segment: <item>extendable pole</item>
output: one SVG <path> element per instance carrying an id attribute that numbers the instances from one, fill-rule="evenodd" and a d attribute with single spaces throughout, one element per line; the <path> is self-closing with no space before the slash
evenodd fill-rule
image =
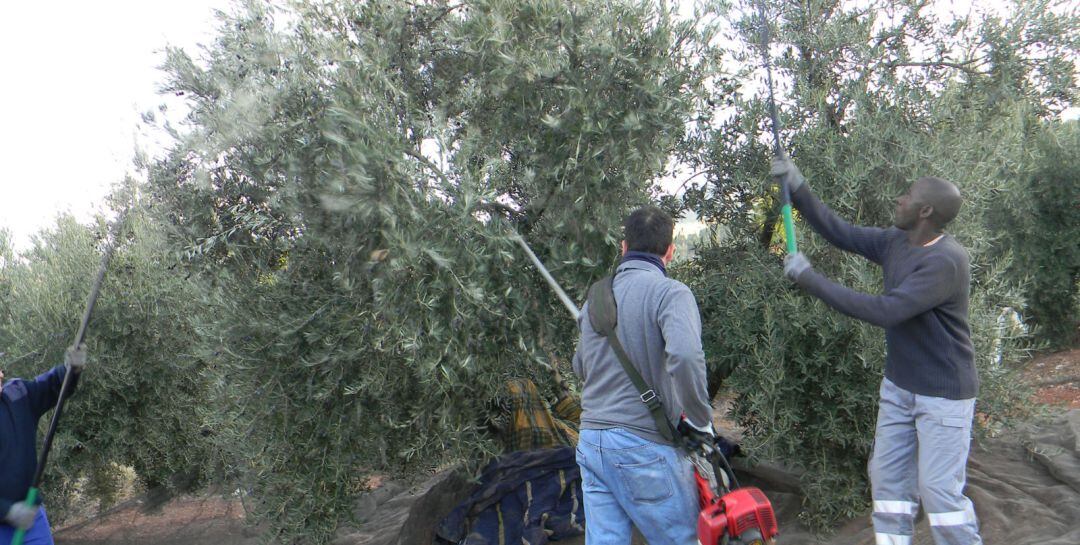
<path id="1" fill-rule="evenodd" d="M 61 417 L 67 394 L 71 386 L 73 371 L 67 368 L 62 384 L 58 401 L 45 438 L 33 480 L 25 501 L 29 505 L 34 506 L 38 498 L 40 485 L 56 431 Z M 84 343 L 88 324 L 98 297 L 109 263 L 119 239 L 121 226 L 126 214 L 121 214 L 116 221 L 113 240 L 107 247 L 101 261 L 93 284 L 89 294 L 81 321 L 71 348 L 76 349 Z M 12 545 L 22 545 L 25 538 L 26 531 L 20 529 L 15 532 L 12 541 Z"/>
<path id="2" fill-rule="evenodd" d="M 512 237 L 525 252 L 548 284 L 556 294 L 559 299 L 571 314 L 575 321 L 580 317 L 580 309 L 576 306 L 525 241 L 520 235 L 515 232 Z"/>
<path id="3" fill-rule="evenodd" d="M 780 124 L 774 96 L 769 49 L 769 27 L 765 12 L 764 0 L 759 5 L 759 13 L 761 25 L 762 54 L 765 64 L 769 97 L 768 103 L 772 126 L 774 156 L 779 157 L 785 155 L 780 140 Z M 780 184 L 781 189 L 780 194 L 781 212 L 783 220 L 787 253 L 791 254 L 796 253 L 797 249 L 790 196 L 788 189 L 785 184 Z"/>

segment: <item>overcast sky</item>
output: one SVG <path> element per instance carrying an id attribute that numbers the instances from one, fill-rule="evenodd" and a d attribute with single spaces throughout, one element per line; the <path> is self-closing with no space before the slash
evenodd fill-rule
<path id="1" fill-rule="evenodd" d="M 211 10 L 228 6 L 227 0 L 124 0 L 43 2 L 11 0 L 0 5 L 0 218 L 0 226 L 11 230 L 19 246 L 24 248 L 31 234 L 51 223 L 58 213 L 68 210 L 83 218 L 90 218 L 113 182 L 122 179 L 133 158 L 140 114 L 162 102 L 155 92 L 166 43 L 190 49 L 209 40 L 216 23 Z"/>
<path id="2" fill-rule="evenodd" d="M 26 248 L 32 234 L 52 223 L 56 215 L 67 210 L 86 220 L 101 204 L 109 186 L 128 173 L 136 145 L 154 150 L 154 144 L 138 133 L 140 114 L 157 106 L 163 99 L 156 94 L 165 45 L 175 45 L 194 53 L 198 43 L 208 43 L 216 25 L 212 10 L 228 8 L 229 0 L 66 0 L 51 2 L 9 0 L 0 7 L 0 197 L 0 227 L 10 229 L 19 248 Z M 969 10 L 967 1 L 947 2 L 954 9 Z"/>

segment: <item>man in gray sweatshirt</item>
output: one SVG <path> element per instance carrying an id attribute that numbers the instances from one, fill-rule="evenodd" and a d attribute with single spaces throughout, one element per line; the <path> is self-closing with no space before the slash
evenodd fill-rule
<path id="1" fill-rule="evenodd" d="M 582 383 L 581 431 L 576 456 L 582 473 L 587 545 L 629 545 L 633 523 L 651 545 L 696 545 L 698 504 L 692 465 L 684 452 L 663 438 L 649 410 L 606 339 L 594 330 L 590 322 L 587 302 L 579 320 L 580 340 L 572 364 Z M 674 254 L 672 218 L 659 209 L 650 205 L 634 210 L 624 223 L 623 257 L 612 282 L 618 316 L 616 333 L 631 362 L 661 400 L 670 423 L 677 424 L 683 414 L 688 424 L 700 431 L 711 432 L 711 407 L 707 394 L 705 364 L 701 341 L 701 322 L 696 302 L 687 285 L 666 277 L 666 268 Z"/>
<path id="2" fill-rule="evenodd" d="M 960 192 L 952 183 L 935 177 L 921 177 L 897 200 L 893 228 L 855 227 L 840 219 L 811 193 L 800 172 L 786 156 L 773 161 L 773 174 L 788 187 L 795 207 L 817 232 L 836 247 L 864 256 L 883 268 L 884 294 L 866 295 L 836 284 L 814 270 L 801 252 L 785 257 L 784 273 L 798 285 L 840 312 L 886 329 L 887 354 L 874 445 L 869 465 L 873 502 L 873 519 L 877 545 L 909 545 L 914 532 L 914 518 L 920 503 L 927 514 L 936 544 L 967 545 L 982 544 L 972 503 L 963 493 L 978 378 L 968 322 L 970 271 L 968 252 L 943 228 L 956 217 L 962 203 Z"/>

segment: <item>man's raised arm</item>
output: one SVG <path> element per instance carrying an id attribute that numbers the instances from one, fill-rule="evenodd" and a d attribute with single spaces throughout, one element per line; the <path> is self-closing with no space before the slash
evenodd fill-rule
<path id="1" fill-rule="evenodd" d="M 801 213 L 803 218 L 824 238 L 838 248 L 861 255 L 874 262 L 880 264 L 888 241 L 887 230 L 879 228 L 855 226 L 840 218 L 811 192 L 804 178 L 790 158 L 785 156 L 773 158 L 772 175 L 786 185 L 791 196 L 793 206 Z"/>

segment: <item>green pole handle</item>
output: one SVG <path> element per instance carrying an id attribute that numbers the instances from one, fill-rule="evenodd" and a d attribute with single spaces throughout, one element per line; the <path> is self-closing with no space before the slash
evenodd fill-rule
<path id="1" fill-rule="evenodd" d="M 759 2 L 759 14 L 761 26 L 761 48 L 767 75 L 767 82 L 769 94 L 768 107 L 772 125 L 773 146 L 774 156 L 781 157 L 784 153 L 780 138 L 780 123 L 774 96 L 769 49 L 769 28 L 766 15 L 764 2 Z M 791 203 L 787 188 L 781 183 L 780 194 L 781 212 L 783 220 L 787 254 L 793 254 L 797 252 L 797 246 L 793 221 Z"/>
<path id="2" fill-rule="evenodd" d="M 787 254 L 793 254 L 798 251 L 792 215 L 792 207 L 790 202 L 783 204 L 781 211 L 783 219 Z"/>
<path id="3" fill-rule="evenodd" d="M 39 490 L 35 487 L 31 487 L 28 492 L 25 502 L 30 505 L 35 505 L 37 501 Z M 11 545 L 23 545 L 26 532 L 26 530 L 18 529 L 14 534 Z"/>

